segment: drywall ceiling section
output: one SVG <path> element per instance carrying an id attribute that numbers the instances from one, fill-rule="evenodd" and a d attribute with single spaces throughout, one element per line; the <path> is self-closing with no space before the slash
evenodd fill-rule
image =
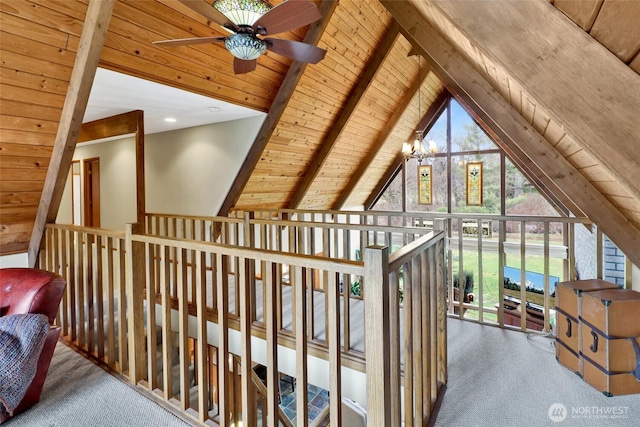
<path id="1" fill-rule="evenodd" d="M 145 133 L 150 134 L 239 119 L 265 114 L 264 113 L 196 94 L 105 69 L 98 68 L 83 121 L 84 123 L 135 110 L 144 110 L 145 124 Z M 166 118 L 173 118 L 176 122 L 166 122 Z"/>

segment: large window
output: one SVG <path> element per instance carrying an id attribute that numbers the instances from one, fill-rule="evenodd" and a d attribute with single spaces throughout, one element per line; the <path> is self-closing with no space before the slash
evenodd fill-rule
<path id="1" fill-rule="evenodd" d="M 532 215 L 554 216 L 558 214 L 524 175 L 507 159 L 499 148 L 455 99 L 452 99 L 430 129 L 425 132 L 425 145 L 434 140 L 438 150 L 435 158 L 421 162 L 431 166 L 430 186 L 429 190 L 430 204 L 421 204 L 418 195 L 421 190 L 418 177 L 420 164 L 414 158 L 405 162 L 406 181 L 405 185 L 406 211 L 414 212 L 483 213 L 483 214 Z M 402 174 L 398 173 L 373 207 L 374 210 L 403 211 L 403 189 Z M 469 163 L 481 165 L 482 176 L 481 183 L 482 203 L 469 203 Z M 505 182 L 505 188 L 501 189 L 501 182 Z"/>

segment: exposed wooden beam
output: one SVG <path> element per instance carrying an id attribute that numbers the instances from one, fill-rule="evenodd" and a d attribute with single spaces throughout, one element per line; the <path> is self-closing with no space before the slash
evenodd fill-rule
<path id="1" fill-rule="evenodd" d="M 404 158 L 401 153 L 398 153 L 396 160 L 391 164 L 382 177 L 376 186 L 374 190 L 365 202 L 364 207 L 365 210 L 370 210 L 372 207 L 379 199 L 383 193 L 387 188 L 398 172 L 402 167 L 403 161 L 404 163 Z"/>
<path id="2" fill-rule="evenodd" d="M 297 209 L 326 161 L 349 121 L 380 69 L 381 64 L 385 61 L 396 41 L 399 34 L 399 26 L 394 22 L 389 29 L 377 49 L 376 53 L 368 62 L 356 86 L 349 95 L 347 103 L 343 107 L 339 116 L 320 148 L 314 155 L 310 164 L 305 173 L 302 181 L 296 190 L 288 206 L 291 209 Z"/>
<path id="3" fill-rule="evenodd" d="M 289 69 L 281 86 L 270 108 L 267 116 L 225 199 L 218 212 L 218 216 L 227 216 L 238 200 L 262 154 L 282 115 L 296 87 L 306 68 L 307 63 L 294 61 Z M 330 18 L 338 4 L 338 0 L 323 0 L 319 8 L 322 18 L 311 25 L 303 41 L 308 44 L 317 45 L 329 22 Z"/>
<path id="4" fill-rule="evenodd" d="M 433 0 L 421 1 L 411 0 L 417 12 L 442 31 L 445 27 L 449 39 L 455 41 L 454 45 L 472 55 L 473 66 L 483 68 L 491 66 L 508 76 L 509 84 L 521 88 L 524 95 L 535 101 L 536 106 L 544 111 L 588 153 L 633 195 L 640 195 L 640 182 L 637 178 L 637 171 L 640 166 L 640 152 L 637 148 L 640 140 L 640 77 L 622 62 L 617 60 L 595 38 L 587 37 L 557 9 L 545 1 L 527 1 L 523 2 L 503 1 L 483 2 L 483 7 L 477 7 L 468 2 Z M 510 42 L 504 43 L 505 34 L 509 34 Z M 511 31 L 515 28 L 527 30 Z M 630 7 L 629 14 L 635 13 Z"/>
<path id="5" fill-rule="evenodd" d="M 451 98 L 451 94 L 445 87 L 438 95 L 424 114 L 420 119 L 417 129 L 421 129 L 425 135 L 430 132 L 431 128 L 435 125 L 435 123 L 447 106 L 447 102 Z M 412 134 L 409 138 L 412 138 L 416 135 Z"/>
<path id="6" fill-rule="evenodd" d="M 81 143 L 106 138 L 130 134 L 134 134 L 138 128 L 138 116 L 144 113 L 140 110 L 133 111 L 82 124 L 79 134 L 77 143 Z"/>
<path id="7" fill-rule="evenodd" d="M 334 204 L 333 209 L 338 210 L 342 209 L 366 171 L 374 161 L 379 152 L 410 104 L 415 94 L 421 87 L 428 74 L 430 66 L 427 66 L 425 71 L 419 75 L 413 83 L 411 89 L 398 104 L 394 113 L 387 123 L 384 130 L 376 139 L 373 145 L 373 149 L 363 158 L 347 185 Z M 420 118 L 419 128 L 425 129 L 434 123 L 434 117 L 437 117 L 444 107 L 449 96 L 448 92 L 443 91 L 437 97 L 426 112 L 424 117 Z"/>
<path id="8" fill-rule="evenodd" d="M 72 73 L 60 120 L 53 151 L 39 205 L 28 250 L 29 266 L 35 265 L 46 223 L 54 221 L 58 211 L 83 118 L 111 16 L 116 0 L 93 0 L 89 3 Z"/>
<path id="9" fill-rule="evenodd" d="M 144 118 L 144 114 L 142 111 L 138 111 L 136 115 L 135 149 L 136 163 L 136 199 L 137 221 L 140 224 L 144 222 L 146 210 L 146 192 L 145 169 L 145 141 Z"/>
<path id="10" fill-rule="evenodd" d="M 533 159 L 542 171 L 560 188 L 564 191 L 589 218 L 597 224 L 636 265 L 640 265 L 640 231 L 565 158 L 546 140 L 481 76 L 422 15 L 420 11 L 411 3 L 386 0 L 380 0 L 404 29 L 412 42 L 418 45 L 429 54 L 428 59 L 441 77 L 447 81 L 448 86 L 456 88 L 469 107 L 498 133 L 501 139 L 510 145 L 519 148 L 523 154 Z"/>

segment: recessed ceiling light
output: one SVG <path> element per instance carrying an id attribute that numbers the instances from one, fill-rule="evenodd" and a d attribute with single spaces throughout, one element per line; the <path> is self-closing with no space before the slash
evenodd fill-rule
<path id="1" fill-rule="evenodd" d="M 177 119 L 172 117 L 168 117 L 163 120 L 166 122 L 170 123 L 174 123 L 178 120 Z"/>

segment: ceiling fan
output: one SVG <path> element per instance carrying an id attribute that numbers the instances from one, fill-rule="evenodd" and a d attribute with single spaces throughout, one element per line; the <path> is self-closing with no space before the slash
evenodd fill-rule
<path id="1" fill-rule="evenodd" d="M 248 73 L 255 70 L 258 57 L 268 50 L 300 62 L 317 63 L 325 57 L 326 50 L 298 41 L 266 37 L 307 25 L 320 19 L 321 15 L 316 5 L 308 0 L 287 0 L 274 7 L 265 0 L 216 0 L 212 5 L 202 0 L 177 0 L 233 34 L 225 37 L 202 37 L 157 41 L 152 43 L 167 46 L 176 46 L 219 42 L 223 42 L 226 48 L 234 57 L 234 74 Z"/>

